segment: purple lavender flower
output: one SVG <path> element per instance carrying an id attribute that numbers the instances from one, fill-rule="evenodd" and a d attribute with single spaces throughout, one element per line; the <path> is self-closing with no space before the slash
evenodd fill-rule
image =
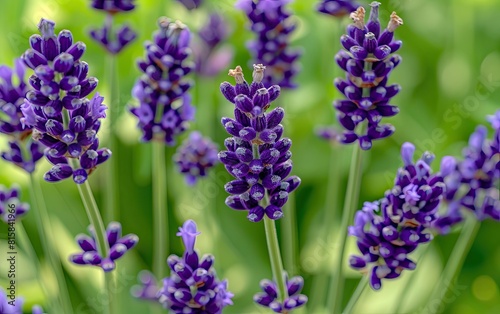
<path id="1" fill-rule="evenodd" d="M 137 35 L 128 25 L 123 25 L 116 29 L 112 31 L 111 22 L 106 21 L 105 25 L 101 28 L 94 29 L 90 30 L 90 35 L 93 39 L 104 47 L 109 53 L 113 54 L 117 54 L 121 52 L 126 46 L 136 39 Z"/>
<path id="2" fill-rule="evenodd" d="M 134 1 L 135 0 L 92 0 L 91 6 L 96 9 L 105 11 L 109 13 L 110 14 L 114 14 L 120 12 L 124 12 L 133 10 L 135 8 Z"/>
<path id="3" fill-rule="evenodd" d="M 19 218 L 23 216 L 28 212 L 30 208 L 29 204 L 25 203 L 21 203 L 19 199 L 20 191 L 19 186 L 13 186 L 9 189 L 2 185 L 0 185 L 0 219 L 4 221 L 5 223 L 10 224 L 14 222 Z"/>
<path id="4" fill-rule="evenodd" d="M 222 70 L 227 68 L 233 57 L 234 52 L 232 48 L 226 45 L 219 45 L 228 37 L 228 26 L 224 21 L 222 15 L 218 14 L 211 14 L 207 23 L 202 27 L 198 33 L 200 40 L 194 41 L 192 46 L 195 65 L 195 72 L 202 76 L 215 76 Z"/>
<path id="5" fill-rule="evenodd" d="M 152 273 L 146 270 L 144 270 L 139 273 L 138 278 L 141 283 L 142 284 L 133 286 L 131 290 L 131 294 L 136 298 L 149 301 L 154 301 L 158 302 L 159 297 L 158 294 L 159 290 L 156 278 Z"/>
<path id="6" fill-rule="evenodd" d="M 14 69 L 4 66 L 0 66 L 0 133 L 4 133 L 12 139 L 9 142 L 9 151 L 0 153 L 4 160 L 11 162 L 30 173 L 34 172 L 36 162 L 43 157 L 43 146 L 36 142 L 29 140 L 32 130 L 21 123 L 22 114 L 21 107 L 24 101 L 24 97 L 28 90 L 24 79 L 25 73 L 25 67 L 21 59 L 16 59 Z M 14 74 L 17 76 L 18 84 L 14 86 L 13 79 Z"/>
<path id="7" fill-rule="evenodd" d="M 228 172 L 236 179 L 227 183 L 224 188 L 231 195 L 226 200 L 226 205 L 233 209 L 248 211 L 248 219 L 253 222 L 259 222 L 266 214 L 271 220 L 280 219 L 283 215 L 282 208 L 287 201 L 289 193 L 293 192 L 300 184 L 300 179 L 296 176 L 290 176 L 292 165 L 290 149 L 292 142 L 289 138 L 282 138 L 284 128 L 280 123 L 284 117 L 285 111 L 280 106 L 266 113 L 271 103 L 280 95 L 280 88 L 277 84 L 265 89 L 263 82 L 265 66 L 254 64 L 253 81 L 250 86 L 244 78 L 241 66 L 229 71 L 229 75 L 234 77 L 236 81 L 236 86 L 224 81 L 219 88 L 226 99 L 235 105 L 235 119 L 226 117 L 222 118 L 222 124 L 231 137 L 225 140 L 226 150 L 219 153 L 219 159 L 225 166 Z"/>
<path id="8" fill-rule="evenodd" d="M 381 279 L 391 279 L 399 277 L 404 269 L 414 270 L 417 265 L 407 256 L 421 244 L 432 240 L 432 235 L 428 229 L 432 227 L 438 216 L 438 207 L 445 193 L 445 185 L 442 177 L 447 174 L 448 159 L 443 158 L 440 173 L 431 174 L 430 164 L 435 157 L 429 153 L 425 153 L 415 164 L 413 161 L 414 145 L 410 143 L 404 143 L 401 150 L 404 167 L 399 169 L 393 189 L 386 191 L 384 199 L 374 202 L 366 202 L 361 210 L 356 213 L 354 225 L 349 227 L 349 235 L 357 237 L 357 245 L 362 255 L 352 255 L 349 261 L 352 268 L 368 271 L 371 287 L 375 290 L 381 289 Z"/>
<path id="9" fill-rule="evenodd" d="M 334 106 L 337 110 L 337 119 L 346 130 L 341 140 L 344 144 L 358 141 L 362 149 L 366 150 L 372 148 L 372 141 L 390 136 L 394 131 L 394 127 L 389 124 L 380 124 L 382 117 L 388 117 L 396 115 L 399 111 L 398 107 L 389 105 L 390 99 L 396 95 L 401 89 L 398 84 L 388 85 L 388 75 L 401 61 L 401 57 L 393 54 L 401 47 L 402 42 L 393 40 L 395 29 L 404 22 L 393 12 L 390 18 L 390 22 L 385 30 L 381 31 L 378 13 L 379 2 L 372 2 L 369 20 L 365 25 L 365 11 L 363 7 L 359 7 L 355 12 L 351 13 L 351 19 L 355 22 L 347 27 L 347 33 L 341 37 L 341 42 L 345 50 L 341 50 L 335 57 L 338 64 L 346 73 L 346 79 L 337 78 L 334 83 L 338 90 L 345 96 L 347 100 L 338 100 L 334 102 Z M 366 119 L 367 125 L 364 130 L 360 130 L 361 125 Z"/>
<path id="10" fill-rule="evenodd" d="M 88 64 L 80 59 L 85 51 L 85 44 L 81 42 L 73 43 L 73 38 L 71 32 L 67 30 L 61 31 L 57 37 L 54 33 L 54 22 L 42 19 L 39 24 L 39 29 L 42 35 L 31 35 L 30 40 L 31 48 L 26 51 L 22 57 L 26 65 L 34 70 L 35 74 L 30 77 L 30 84 L 34 89 L 29 91 L 26 95 L 26 99 L 21 109 L 24 116 L 21 120 L 22 124 L 33 127 L 33 138 L 48 147 L 46 155 L 50 162 L 54 164 L 53 168 L 44 175 L 45 181 L 54 182 L 73 176 L 73 180 L 78 184 L 85 182 L 88 176 L 97 166 L 105 161 L 110 157 L 111 153 L 108 149 L 99 149 L 99 142 L 96 136 L 101 124 L 100 119 L 105 117 L 105 107 L 102 103 L 103 99 L 97 92 L 90 101 L 87 97 L 96 87 L 99 81 L 93 77 L 87 77 L 88 69 Z"/>
<path id="11" fill-rule="evenodd" d="M 218 161 L 217 155 L 218 151 L 217 146 L 208 138 L 202 137 L 201 133 L 194 131 L 189 136 L 183 144 L 179 146 L 176 153 L 173 158 L 181 173 L 185 174 L 187 183 L 190 185 L 194 185 L 198 177 L 202 177 L 206 176 L 208 170 L 214 166 Z"/>
<path id="12" fill-rule="evenodd" d="M 0 313 L 5 314 L 22 314 L 24 313 L 22 309 L 24 302 L 24 298 L 16 295 L 11 294 L 7 295 L 6 291 L 0 286 Z M 43 312 L 41 307 L 37 305 L 32 307 L 32 314 L 42 314 Z M 15 290 L 6 290 L 11 291 L 15 294 Z"/>
<path id="13" fill-rule="evenodd" d="M 255 294 L 253 298 L 256 303 L 262 306 L 267 307 L 277 313 L 281 313 L 286 314 L 299 307 L 307 303 L 308 299 L 306 295 L 300 294 L 304 284 L 304 279 L 300 276 L 295 276 L 290 279 L 286 276 L 287 297 L 283 302 L 279 302 L 277 298 L 278 296 L 278 290 L 275 282 L 265 279 L 260 282 L 260 285 L 263 292 Z"/>
<path id="14" fill-rule="evenodd" d="M 202 1 L 203 0 L 176 0 L 185 6 L 188 10 L 192 10 L 197 8 L 201 5 Z"/>
<path id="15" fill-rule="evenodd" d="M 318 127 L 316 130 L 316 135 L 322 139 L 323 139 L 330 142 L 331 143 L 338 143 L 341 136 L 341 133 L 334 127 Z"/>
<path id="16" fill-rule="evenodd" d="M 257 35 L 257 39 L 249 42 L 247 46 L 252 53 L 256 64 L 265 64 L 269 70 L 268 74 L 264 77 L 264 86 L 270 86 L 276 84 L 283 88 L 295 88 L 296 84 L 291 81 L 298 71 L 298 65 L 296 62 L 302 53 L 297 50 L 293 50 L 288 47 L 290 34 L 295 30 L 296 25 L 289 20 L 290 14 L 284 6 L 292 0 L 259 0 L 255 2 L 252 0 L 240 0 L 236 3 L 236 7 L 244 11 L 251 22 L 251 30 Z"/>
<path id="17" fill-rule="evenodd" d="M 232 299 L 233 294 L 227 290 L 227 280 L 219 281 L 213 267 L 214 259 L 213 255 L 205 255 L 200 259 L 194 248 L 196 238 L 200 233 L 197 229 L 195 221 L 187 220 L 179 230 L 177 235 L 181 237 L 186 250 L 182 258 L 175 255 L 170 255 L 167 262 L 171 270 L 171 275 L 163 280 L 164 284 L 159 293 L 159 301 L 168 309 L 176 313 L 209 314 L 219 314 L 228 305 L 233 305 Z"/>
<path id="18" fill-rule="evenodd" d="M 71 262 L 80 265 L 92 265 L 100 267 L 106 272 L 114 270 L 116 266 L 114 261 L 120 258 L 129 250 L 137 244 L 139 240 L 138 236 L 134 234 L 128 234 L 122 237 L 122 227 L 120 223 L 116 222 L 110 222 L 106 230 L 107 240 L 110 248 L 108 255 L 104 257 L 99 255 L 95 237 L 95 232 L 92 226 L 89 226 L 89 230 L 90 236 L 83 234 L 77 235 L 75 239 L 83 251 L 84 252 L 73 254 L 69 258 Z"/>
<path id="19" fill-rule="evenodd" d="M 317 10 L 322 13 L 330 15 L 336 17 L 343 17 L 350 14 L 350 13 L 355 11 L 360 5 L 351 0 L 322 0 L 317 6 Z"/>
<path id="20" fill-rule="evenodd" d="M 463 160 L 459 161 L 453 171 L 445 181 L 448 191 L 446 197 L 447 199 L 456 209 L 448 214 L 456 218 L 449 222 L 450 225 L 445 225 L 447 231 L 451 225 L 460 221 L 458 211 L 458 207 L 464 207 L 474 212 L 479 220 L 483 220 L 489 218 L 500 220 L 500 205 L 499 196 L 500 174 L 500 110 L 493 115 L 488 117 L 488 120 L 491 124 L 494 130 L 493 138 L 488 140 L 487 136 L 488 132 L 486 127 L 479 125 L 469 138 L 469 145 L 463 150 Z"/>
<path id="21" fill-rule="evenodd" d="M 159 29 L 154 35 L 154 42 L 145 42 L 146 58 L 138 61 L 138 66 L 144 73 L 137 81 L 132 92 L 133 96 L 139 100 L 141 106 L 130 109 L 131 113 L 139 119 L 138 126 L 143 132 L 142 140 L 147 141 L 156 140 L 163 141 L 168 145 L 175 145 L 175 137 L 188 128 L 188 122 L 194 118 L 194 108 L 191 104 L 191 99 L 187 91 L 193 85 L 183 78 L 192 70 L 192 66 L 186 60 L 190 54 L 189 44 L 190 40 L 190 31 L 185 25 L 178 21 L 174 22 L 166 17 L 161 17 L 158 22 Z"/>

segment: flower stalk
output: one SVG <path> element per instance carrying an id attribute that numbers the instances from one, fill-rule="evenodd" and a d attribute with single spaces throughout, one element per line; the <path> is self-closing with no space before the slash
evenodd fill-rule
<path id="1" fill-rule="evenodd" d="M 156 278 L 163 278 L 165 270 L 166 252 L 169 252 L 168 229 L 168 216 L 167 193 L 167 188 L 165 158 L 165 145 L 161 142 L 153 141 L 152 146 L 152 164 L 153 186 L 153 208 L 154 230 L 155 242 L 154 259 L 154 267 Z"/>

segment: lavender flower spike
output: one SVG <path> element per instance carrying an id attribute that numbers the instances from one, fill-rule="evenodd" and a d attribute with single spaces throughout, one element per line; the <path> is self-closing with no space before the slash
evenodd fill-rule
<path id="1" fill-rule="evenodd" d="M 343 17 L 350 14 L 350 13 L 355 11 L 360 5 L 351 0 L 322 0 L 317 6 L 317 10 L 322 13 L 330 15 L 336 17 Z"/>
<path id="2" fill-rule="evenodd" d="M 90 237 L 84 234 L 77 235 L 76 240 L 83 252 L 74 254 L 70 256 L 70 261 L 79 265 L 92 265 L 100 267 L 106 272 L 114 270 L 116 266 L 114 261 L 120 258 L 129 250 L 137 244 L 139 240 L 138 236 L 134 234 L 128 234 L 122 237 L 122 228 L 120 223 L 116 222 L 110 222 L 106 231 L 108 244 L 110 249 L 108 256 L 100 256 L 98 252 L 95 236 L 95 232 L 92 227 L 89 227 Z"/>
<path id="3" fill-rule="evenodd" d="M 198 177 L 203 177 L 207 175 L 207 171 L 218 163 L 218 159 L 217 155 L 218 151 L 217 146 L 208 138 L 204 138 L 198 131 L 193 131 L 183 144 L 179 146 L 176 153 L 173 158 L 181 173 L 185 174 L 187 183 L 190 185 L 194 185 Z"/>
<path id="4" fill-rule="evenodd" d="M 289 20 L 290 15 L 285 6 L 292 0 L 239 0 L 235 6 L 245 12 L 251 22 L 251 29 L 256 35 L 257 39 L 249 42 L 247 46 L 253 55 L 254 63 L 267 65 L 268 72 L 263 81 L 265 86 L 268 87 L 275 84 L 283 88 L 295 88 L 296 84 L 292 80 L 299 69 L 297 61 L 301 54 L 299 50 L 293 50 L 288 47 L 290 36 L 297 26 Z"/>
<path id="5" fill-rule="evenodd" d="M 409 254 L 415 250 L 418 246 L 431 240 L 432 236 L 429 230 L 439 218 L 437 211 L 440 203 L 444 196 L 446 187 L 443 181 L 443 175 L 447 173 L 443 168 L 440 173 L 431 174 L 430 164 L 434 158 L 430 153 L 426 153 L 414 163 L 413 159 L 414 145 L 410 143 L 404 143 L 401 154 L 405 165 L 399 169 L 395 181 L 394 187 L 386 192 L 384 198 L 375 202 L 366 202 L 363 208 L 356 213 L 354 225 L 349 227 L 349 235 L 357 237 L 357 245 L 362 255 L 352 255 L 349 260 L 351 267 L 368 272 L 371 287 L 375 290 L 379 290 L 382 284 L 381 280 L 397 278 L 404 269 L 412 270 L 416 268 L 416 263 L 409 258 Z"/>
<path id="6" fill-rule="evenodd" d="M 134 0 L 92 0 L 91 6 L 95 9 L 100 10 L 106 11 L 110 14 L 114 14 L 120 12 L 124 12 L 133 10 L 135 7 Z"/>
<path id="7" fill-rule="evenodd" d="M 402 42 L 393 40 L 395 29 L 404 22 L 393 12 L 390 17 L 390 21 L 386 29 L 381 31 L 378 13 L 379 2 L 372 2 L 370 16 L 368 21 L 365 25 L 365 8 L 360 7 L 350 15 L 354 23 L 347 27 L 347 34 L 341 36 L 341 43 L 345 50 L 341 50 L 335 57 L 337 63 L 346 73 L 346 79 L 337 78 L 334 83 L 337 88 L 346 98 L 345 100 L 338 100 L 334 102 L 334 106 L 337 110 L 337 117 L 340 123 L 345 129 L 341 141 L 346 144 L 358 141 L 362 149 L 366 150 L 372 148 L 372 141 L 390 136 L 395 130 L 391 124 L 379 124 L 382 118 L 396 115 L 399 111 L 398 107 L 390 105 L 390 101 L 401 89 L 399 85 L 387 85 L 390 72 L 401 62 L 401 57 L 394 54 L 401 46 Z M 365 120 L 367 124 L 364 130 L 360 130 L 361 125 Z"/>
<path id="8" fill-rule="evenodd" d="M 143 132 L 142 141 L 160 140 L 171 146 L 175 144 L 175 137 L 187 129 L 189 123 L 194 117 L 194 108 L 191 104 L 191 99 L 187 91 L 193 85 L 183 78 L 192 71 L 192 66 L 186 60 L 190 54 L 189 44 L 191 35 L 189 29 L 179 21 L 174 22 L 166 17 L 161 17 L 158 22 L 159 30 L 154 33 L 154 42 L 145 42 L 146 58 L 138 61 L 138 65 L 143 74 L 136 82 L 132 92 L 133 96 L 139 100 L 140 106 L 129 109 L 138 119 L 138 126 Z"/>
<path id="9" fill-rule="evenodd" d="M 97 134 L 101 125 L 100 119 L 105 117 L 106 106 L 102 104 L 103 99 L 97 92 L 90 101 L 87 97 L 97 87 L 98 81 L 95 77 L 87 77 L 88 69 L 88 64 L 80 59 L 87 48 L 83 42 L 73 43 L 73 38 L 71 32 L 67 30 L 61 31 L 57 37 L 54 33 L 54 22 L 42 19 L 39 24 L 39 29 L 42 35 L 31 35 L 30 40 L 31 48 L 24 53 L 22 58 L 26 65 L 34 70 L 35 74 L 30 77 L 30 84 L 34 89 L 29 91 L 26 95 L 26 99 L 21 108 L 24 117 L 20 120 L 23 124 L 34 128 L 33 138 L 48 147 L 46 157 L 54 166 L 44 177 L 46 181 L 53 182 L 59 181 L 72 176 L 75 183 L 82 184 L 98 165 L 104 162 L 110 157 L 111 153 L 108 149 L 100 149 Z"/>
<path id="10" fill-rule="evenodd" d="M 289 280 L 285 273 L 286 279 L 287 297 L 284 302 L 280 302 L 277 300 L 278 292 L 277 286 L 275 282 L 266 279 L 261 281 L 260 285 L 263 292 L 255 294 L 253 298 L 256 303 L 262 306 L 267 307 L 277 313 L 289 314 L 293 310 L 306 304 L 308 300 L 307 296 L 300 294 L 304 284 L 303 278 L 299 276 L 295 276 L 290 279 Z"/>
<path id="11" fill-rule="evenodd" d="M 30 205 L 26 203 L 21 203 L 19 199 L 20 191 L 19 186 L 13 186 L 9 189 L 2 185 L 0 185 L 0 220 L 2 220 L 7 224 L 12 224 L 18 219 L 25 215 L 30 209 Z"/>
<path id="12" fill-rule="evenodd" d="M 227 290 L 227 280 L 220 281 L 217 276 L 213 267 L 214 259 L 213 255 L 205 255 L 200 259 L 194 248 L 196 237 L 201 233 L 197 231 L 196 223 L 191 220 L 187 220 L 179 230 L 178 236 L 181 236 L 186 250 L 182 258 L 172 254 L 166 261 L 171 269 L 171 273 L 170 277 L 165 278 L 163 286 L 158 294 L 160 303 L 166 308 L 175 313 L 189 313 L 220 314 L 227 305 L 233 305 L 232 300 L 233 294 Z"/>
<path id="13" fill-rule="evenodd" d="M 225 191 L 231 194 L 226 200 L 226 205 L 233 209 L 248 211 L 248 219 L 253 222 L 261 221 L 265 213 L 271 219 L 280 219 L 283 215 L 282 208 L 287 201 L 289 193 L 293 192 L 300 184 L 300 179 L 296 176 L 290 176 L 292 165 L 290 149 L 292 142 L 289 138 L 283 137 L 283 127 L 280 123 L 284 117 L 285 111 L 280 106 L 266 113 L 272 103 L 280 94 L 280 88 L 277 84 L 265 89 L 263 82 L 265 66 L 259 64 L 254 66 L 253 81 L 250 86 L 244 78 L 241 66 L 229 71 L 229 75 L 234 77 L 236 81 L 236 86 L 224 81 L 219 88 L 226 99 L 235 105 L 234 111 L 235 119 L 226 117 L 222 118 L 222 124 L 231 137 L 225 140 L 226 150 L 219 152 L 219 159 L 225 166 L 228 172 L 236 179 L 225 184 Z M 266 194 L 269 198 L 269 204 L 263 204 Z"/>
<path id="14" fill-rule="evenodd" d="M 14 69 L 4 66 L 0 66 L 0 133 L 4 133 L 11 139 L 9 142 L 9 151 L 1 152 L 1 157 L 5 160 L 12 163 L 30 173 L 34 172 L 36 162 L 43 157 L 43 145 L 30 140 L 32 129 L 22 124 L 21 120 L 23 116 L 21 109 L 21 105 L 23 104 L 25 95 L 28 90 L 25 80 L 25 66 L 21 59 L 16 59 Z M 13 78 L 14 74 L 17 76 L 18 84 L 13 84 Z"/>
<path id="15" fill-rule="evenodd" d="M 214 13 L 210 15 L 208 22 L 199 30 L 198 34 L 200 40 L 194 41 L 192 46 L 195 65 L 195 71 L 198 75 L 210 77 L 219 74 L 223 69 L 227 69 L 233 57 L 234 52 L 231 46 L 222 44 L 228 35 L 228 26 L 225 22 L 222 15 Z"/>

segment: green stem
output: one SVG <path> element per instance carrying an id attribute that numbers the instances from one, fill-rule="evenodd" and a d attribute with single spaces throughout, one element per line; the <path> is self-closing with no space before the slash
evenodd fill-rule
<path id="1" fill-rule="evenodd" d="M 283 246 L 283 252 L 284 258 L 285 268 L 289 270 L 290 274 L 295 275 L 298 273 L 298 256 L 297 233 L 297 227 L 295 199 L 294 194 L 290 194 L 287 202 L 284 207 L 284 216 L 282 220 L 281 231 Z"/>
<path id="2" fill-rule="evenodd" d="M 34 249 L 27 233 L 22 222 L 18 221 L 16 224 L 16 235 L 19 242 L 26 253 L 29 259 L 35 265 L 37 279 L 45 296 L 49 299 L 49 310 L 56 311 L 61 311 L 61 304 L 52 298 L 49 289 L 48 289 L 44 280 L 41 275 L 42 273 L 41 269 L 42 269 L 40 262 Z"/>
<path id="3" fill-rule="evenodd" d="M 109 245 L 106 238 L 106 230 L 104 225 L 90 186 L 87 179 L 83 184 L 77 184 L 78 189 L 82 200 L 84 204 L 85 209 L 90 222 L 94 229 L 95 236 L 97 243 L 97 247 L 99 255 L 103 258 L 109 256 Z M 113 308 L 112 302 L 114 301 L 111 295 L 111 291 L 106 286 L 106 293 L 108 300 L 107 305 L 108 303 L 107 313 L 114 313 L 110 310 Z"/>
<path id="4" fill-rule="evenodd" d="M 368 280 L 368 276 L 364 275 L 359 282 L 346 307 L 342 313 L 347 314 L 351 313 L 354 307 L 362 294 L 364 290 L 367 286 Z"/>
<path id="5" fill-rule="evenodd" d="M 35 208 L 33 210 L 42 247 L 46 255 L 53 272 L 56 277 L 59 294 L 60 304 L 65 313 L 73 313 L 73 312 L 67 286 L 60 259 L 54 247 L 55 238 L 52 232 L 51 220 L 50 219 L 46 207 L 41 188 L 31 172 L 30 177 L 30 185 L 32 204 Z"/>
<path id="6" fill-rule="evenodd" d="M 116 55 L 108 53 L 106 59 L 107 71 L 106 69 L 107 80 L 110 84 L 108 105 L 107 115 L 109 123 L 109 149 L 116 154 L 117 145 L 118 141 L 115 130 L 117 119 L 119 116 L 120 111 L 119 92 L 117 68 L 117 59 Z M 104 177 L 104 181 L 106 204 L 103 215 L 108 222 L 118 220 L 118 209 L 119 207 L 118 202 L 119 198 L 117 196 L 119 184 L 119 178 L 118 159 L 111 158 L 105 167 L 106 172 Z"/>
<path id="7" fill-rule="evenodd" d="M 156 277 L 160 279 L 164 277 L 164 271 L 166 260 L 166 254 L 169 250 L 168 235 L 168 219 L 167 196 L 166 166 L 165 159 L 165 147 L 163 143 L 159 141 L 153 141 L 152 154 L 153 198 L 154 239 L 155 243 L 154 258 L 154 270 Z"/>
<path id="8" fill-rule="evenodd" d="M 267 243 L 270 259 L 273 275 L 277 283 L 279 292 L 278 299 L 282 302 L 288 297 L 285 282 L 284 274 L 278 241 L 276 228 L 274 220 L 272 220 L 265 216 L 264 221 L 265 230 Z M 266 201 L 268 204 L 267 194 L 266 196 Z"/>
<path id="9" fill-rule="evenodd" d="M 428 309 L 430 314 L 438 313 L 441 306 L 433 306 L 433 304 L 441 304 L 447 293 L 454 284 L 454 282 L 461 270 L 466 257 L 475 239 L 480 227 L 480 223 L 476 217 L 470 217 L 465 223 L 460 234 L 438 283 L 435 287 L 431 295 L 431 298 L 428 303 Z"/>
<path id="10" fill-rule="evenodd" d="M 117 308 L 118 302 L 116 302 L 117 293 L 115 293 L 116 289 L 115 275 L 116 271 L 112 271 L 110 272 L 106 272 L 104 273 L 105 277 L 105 287 L 107 294 L 109 298 L 109 312 L 110 314 L 114 313 L 118 313 Z"/>
<path id="11" fill-rule="evenodd" d="M 333 264 L 334 272 L 330 282 L 330 287 L 328 291 L 327 309 L 333 310 L 333 313 L 340 313 L 343 296 L 344 279 L 343 276 L 343 262 L 345 253 L 346 245 L 347 230 L 349 223 L 352 219 L 358 202 L 361 182 L 362 166 L 362 156 L 360 146 L 355 144 L 353 151 L 351 165 L 349 174 L 348 185 L 345 198 L 339 235 L 337 242 L 340 248 Z"/>

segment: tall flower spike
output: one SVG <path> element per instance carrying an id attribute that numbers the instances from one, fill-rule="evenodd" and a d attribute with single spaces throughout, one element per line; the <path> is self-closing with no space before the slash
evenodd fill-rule
<path id="1" fill-rule="evenodd" d="M 25 203 L 21 203 L 19 199 L 20 195 L 20 190 L 18 186 L 14 186 L 9 189 L 2 185 L 0 185 L 0 219 L 9 224 L 15 223 L 15 221 L 23 216 L 28 212 L 30 208 L 29 204 Z"/>
<path id="2" fill-rule="evenodd" d="M 216 145 L 208 138 L 202 137 L 201 133 L 194 131 L 189 136 L 183 144 L 179 146 L 176 153 L 173 158 L 178 167 L 179 171 L 186 176 L 186 182 L 190 185 L 194 185 L 198 177 L 203 177 L 207 175 L 207 171 L 217 164 L 218 160 L 217 156 L 218 150 Z"/>
<path id="3" fill-rule="evenodd" d="M 186 250 L 182 258 L 175 255 L 168 256 L 167 262 L 171 270 L 171 275 L 163 280 L 163 288 L 158 292 L 159 301 L 166 308 L 176 313 L 195 313 L 220 314 L 227 305 L 233 305 L 232 299 L 233 294 L 227 290 L 227 280 L 220 281 L 217 276 L 213 267 L 214 259 L 213 255 L 205 255 L 200 259 L 194 248 L 196 237 L 200 234 L 194 221 L 188 219 L 179 230 L 178 236 L 181 236 Z"/>
<path id="4" fill-rule="evenodd" d="M 500 109 L 494 115 L 487 117 L 494 131 L 492 139 L 487 138 L 488 132 L 487 128 L 481 125 L 472 133 L 469 139 L 469 145 L 463 151 L 463 160 L 459 161 L 446 181 L 448 190 L 447 196 L 447 200 L 457 207 L 464 207 L 474 212 L 479 220 L 483 220 L 489 217 L 500 222 L 500 205 L 499 196 L 500 174 Z M 456 218 L 452 223 L 459 222 Z M 450 212 L 451 215 L 459 210 L 455 210 L 455 212 Z"/>
<path id="5" fill-rule="evenodd" d="M 191 103 L 191 98 L 187 92 L 192 84 L 183 78 L 192 70 L 192 66 L 186 61 L 191 52 L 189 47 L 190 39 L 190 30 L 179 21 L 173 21 L 163 16 L 158 22 L 159 30 L 155 32 L 153 42 L 145 42 L 146 58 L 138 61 L 138 65 L 143 74 L 136 82 L 132 92 L 133 96 L 139 100 L 140 106 L 129 109 L 138 119 L 138 126 L 143 132 L 142 141 L 150 141 L 154 138 L 171 146 L 175 144 L 175 137 L 187 129 L 189 121 L 193 119 L 195 110 Z"/>
<path id="6" fill-rule="evenodd" d="M 96 136 L 101 124 L 100 119 L 105 117 L 106 106 L 102 104 L 103 99 L 97 92 L 90 101 L 87 96 L 94 91 L 99 81 L 93 77 L 87 77 L 88 69 L 88 64 L 80 59 L 87 48 L 83 42 L 73 43 L 73 38 L 71 32 L 67 30 L 61 31 L 57 37 L 54 33 L 54 22 L 42 19 L 39 24 L 39 29 L 42 35 L 31 35 L 30 40 L 31 48 L 24 53 L 22 58 L 26 65 L 34 70 L 35 74 L 30 77 L 30 83 L 33 88 L 26 95 L 26 99 L 21 108 L 24 117 L 20 120 L 23 124 L 34 128 L 33 138 L 49 148 L 46 151 L 46 157 L 54 166 L 44 176 L 45 180 L 51 182 L 59 181 L 72 176 L 75 183 L 80 184 L 86 181 L 88 175 L 100 164 L 104 162 L 112 155 L 108 149 L 99 149 L 99 141 Z M 69 159 L 74 160 L 70 164 Z"/>
<path id="7" fill-rule="evenodd" d="M 398 171 L 393 188 L 385 192 L 385 197 L 379 201 L 365 203 L 363 208 L 357 212 L 355 216 L 354 225 L 349 227 L 349 235 L 356 237 L 361 255 L 352 255 L 349 260 L 351 267 L 368 273 L 370 284 L 374 290 L 379 290 L 382 284 L 381 280 L 397 278 L 404 269 L 412 270 L 416 268 L 416 263 L 407 256 L 421 244 L 432 240 L 432 235 L 429 231 L 439 217 L 437 212 L 440 203 L 445 193 L 445 185 L 443 181 L 444 170 L 436 174 L 431 173 L 430 164 L 434 158 L 432 154 L 426 153 L 417 162 L 413 163 L 414 144 L 406 143 L 402 145 L 401 153 L 404 164 Z"/>
<path id="8" fill-rule="evenodd" d="M 240 0 L 236 3 L 236 7 L 244 11 L 247 15 L 251 23 L 250 29 L 256 34 L 257 39 L 248 42 L 247 47 L 253 54 L 254 63 L 261 64 L 266 64 L 268 71 L 266 76 L 263 81 L 264 85 L 268 87 L 275 84 L 283 88 L 295 88 L 296 84 L 292 81 L 299 68 L 297 61 L 302 52 L 289 48 L 290 37 L 297 25 L 290 20 L 290 15 L 285 6 L 292 0 Z"/>
<path id="9" fill-rule="evenodd" d="M 137 244 L 139 240 L 138 236 L 134 234 L 128 234 L 122 237 L 122 228 L 120 223 L 116 222 L 110 222 L 106 230 L 107 240 L 110 248 L 108 256 L 100 256 L 98 252 L 95 236 L 95 232 L 92 227 L 89 227 L 90 237 L 84 234 L 78 234 L 75 240 L 84 252 L 73 254 L 69 258 L 74 264 L 83 265 L 92 265 L 100 267 L 106 272 L 114 270 L 116 266 L 114 261 L 120 258 L 129 250 Z"/>
<path id="10" fill-rule="evenodd" d="M 226 117 L 222 118 L 222 124 L 231 137 L 225 140 L 226 150 L 219 152 L 219 159 L 225 166 L 227 170 L 235 179 L 225 184 L 225 191 L 232 195 L 226 199 L 226 205 L 233 209 L 248 211 L 248 219 L 253 222 L 261 221 L 265 213 L 271 219 L 280 219 L 283 215 L 282 208 L 287 201 L 289 193 L 293 192 L 300 184 L 300 179 L 296 176 L 290 176 L 292 165 L 290 148 L 292 143 L 290 139 L 282 136 L 284 127 L 280 124 L 286 112 L 280 106 L 267 112 L 272 102 L 279 96 L 280 88 L 277 84 L 265 89 L 263 81 L 265 66 L 259 64 L 254 66 L 253 81 L 250 86 L 244 78 L 241 67 L 237 66 L 234 70 L 229 70 L 229 75 L 234 77 L 236 81 L 236 86 L 224 81 L 219 88 L 226 99 L 235 105 L 234 113 L 235 119 Z M 269 198 L 269 204 L 261 202 L 267 194 Z"/>
<path id="11" fill-rule="evenodd" d="M 0 66 L 0 133 L 6 134 L 9 138 L 9 150 L 1 153 L 1 157 L 5 160 L 12 163 L 30 173 L 34 172 L 36 162 L 43 157 L 43 146 L 37 142 L 30 140 L 32 129 L 21 123 L 23 115 L 21 109 L 26 94 L 28 90 L 25 80 L 25 66 L 21 59 L 16 59 L 14 69 L 4 66 Z M 13 84 L 14 73 L 17 78 L 18 84 Z"/>
<path id="12" fill-rule="evenodd" d="M 326 14 L 336 17 L 343 17 L 350 14 L 350 13 L 355 11 L 360 5 L 351 0 L 322 0 L 317 6 L 317 11 Z"/>
<path id="13" fill-rule="evenodd" d="M 199 39 L 198 41 L 194 41 L 192 45 L 195 64 L 195 71 L 198 75 L 205 76 L 214 76 L 220 73 L 222 70 L 227 68 L 233 57 L 234 52 L 231 46 L 222 44 L 228 35 L 228 26 L 222 15 L 214 13 L 210 15 L 208 22 L 198 31 Z"/>
<path id="14" fill-rule="evenodd" d="M 393 134 L 395 130 L 391 124 L 379 124 L 382 118 L 396 115 L 399 111 L 398 107 L 389 104 L 390 100 L 400 91 L 401 87 L 396 84 L 388 85 L 388 78 L 390 73 L 401 61 L 401 57 L 394 54 L 401 46 L 402 42 L 393 40 L 395 29 L 404 22 L 393 12 L 389 24 L 382 32 L 378 16 L 379 2 L 372 2 L 370 16 L 368 21 L 365 25 L 365 8 L 360 7 L 350 15 L 354 23 L 347 27 L 347 34 L 341 36 L 341 43 L 345 50 L 341 50 L 335 57 L 337 63 L 346 73 L 346 79 L 336 78 L 334 83 L 338 90 L 345 96 L 346 100 L 336 100 L 333 105 L 337 110 L 337 118 L 345 130 L 341 139 L 342 143 L 352 143 L 358 141 L 363 150 L 371 149 L 373 140 L 385 138 Z M 368 124 L 362 132 L 360 124 L 364 123 Z"/>
<path id="15" fill-rule="evenodd" d="M 281 313 L 285 314 L 289 313 L 293 310 L 306 304 L 308 300 L 307 296 L 300 293 L 305 282 L 301 276 L 296 276 L 289 279 L 285 273 L 286 280 L 285 281 L 288 296 L 282 303 L 277 299 L 278 293 L 277 285 L 275 282 L 265 279 L 260 282 L 260 285 L 263 292 L 255 294 L 253 298 L 254 302 L 262 306 L 267 307 L 277 313 Z"/>

